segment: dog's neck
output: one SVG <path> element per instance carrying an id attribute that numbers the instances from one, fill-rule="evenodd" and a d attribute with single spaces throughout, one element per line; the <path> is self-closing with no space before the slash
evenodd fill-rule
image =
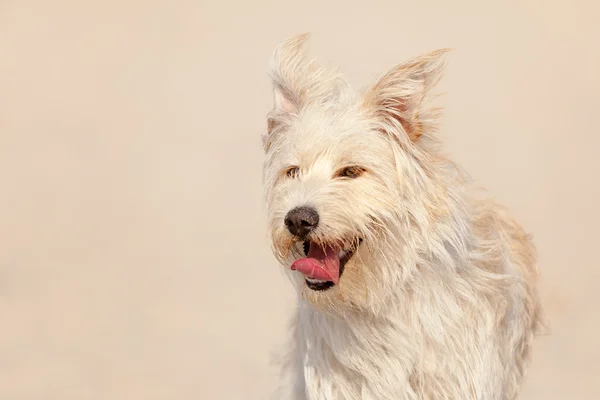
<path id="1" fill-rule="evenodd" d="M 357 393 L 363 393 L 363 398 L 384 398 L 391 389 L 390 385 L 397 386 L 398 393 L 407 387 L 413 365 L 418 354 L 410 328 L 398 314 L 378 317 L 358 313 L 340 314 L 332 314 L 316 310 L 310 304 L 300 304 L 298 328 L 304 355 L 304 375 L 309 387 L 332 391 L 338 394 L 332 398 L 355 398 Z M 379 388 L 385 388 L 385 392 L 378 393 Z"/>

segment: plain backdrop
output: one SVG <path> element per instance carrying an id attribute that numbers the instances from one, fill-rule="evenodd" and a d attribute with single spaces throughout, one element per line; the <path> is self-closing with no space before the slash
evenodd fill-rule
<path id="1" fill-rule="evenodd" d="M 522 399 L 600 399 L 600 267 L 599 262 L 600 178 L 598 113 L 600 109 L 600 35 L 598 6 L 591 1 L 347 1 L 142 1 L 128 0 L 66 1 L 0 0 L 0 399 L 9 400 L 266 399 L 277 381 L 277 371 L 269 365 L 273 354 L 285 340 L 287 319 L 293 307 L 292 292 L 267 245 L 261 186 L 262 150 L 259 138 L 266 128 L 265 116 L 271 106 L 271 88 L 266 74 L 268 58 L 279 41 L 301 32 L 312 32 L 311 51 L 329 65 L 339 66 L 357 90 L 365 87 L 393 65 L 409 57 L 441 47 L 452 47 L 446 75 L 438 89 L 445 109 L 440 132 L 446 151 L 516 215 L 536 240 L 544 277 L 542 291 L 553 334 L 538 340 Z"/>

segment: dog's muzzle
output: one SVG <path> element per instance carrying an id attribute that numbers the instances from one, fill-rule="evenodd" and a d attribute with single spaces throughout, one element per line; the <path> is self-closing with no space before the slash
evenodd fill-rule
<path id="1" fill-rule="evenodd" d="M 330 288 L 338 284 L 343 273 L 346 264 L 354 254 L 362 240 L 361 238 L 356 245 L 345 249 L 328 245 L 322 245 L 308 240 L 303 242 L 303 246 L 306 257 L 298 259 L 291 265 L 291 269 L 299 272 L 303 274 L 308 288 L 317 291 L 322 291 Z"/>

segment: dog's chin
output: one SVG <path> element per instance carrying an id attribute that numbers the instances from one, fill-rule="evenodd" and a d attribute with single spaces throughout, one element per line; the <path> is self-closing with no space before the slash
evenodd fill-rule
<path id="1" fill-rule="evenodd" d="M 334 280 L 323 279 L 319 279 L 312 277 L 305 276 L 304 282 L 307 288 L 316 292 L 324 292 L 334 287 L 341 281 L 346 265 L 356 253 L 363 239 L 357 239 L 350 242 L 353 243 L 337 251 L 337 259 L 339 263 L 337 280 L 337 284 Z M 334 247 L 329 245 L 318 244 L 309 240 L 305 240 L 300 242 L 305 256 L 308 257 L 311 252 L 311 246 L 330 247 Z"/>

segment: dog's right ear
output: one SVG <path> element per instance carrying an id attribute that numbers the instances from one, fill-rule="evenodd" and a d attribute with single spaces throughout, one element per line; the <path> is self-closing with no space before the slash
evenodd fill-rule
<path id="1" fill-rule="evenodd" d="M 308 32 L 286 40 L 277 47 L 270 60 L 269 71 L 273 86 L 274 107 L 268 116 L 268 126 L 267 133 L 263 138 L 263 144 L 266 152 L 269 148 L 272 136 L 279 130 L 284 130 L 285 126 L 290 124 L 300 113 L 303 107 L 310 103 L 315 103 L 328 101 L 344 92 L 344 83 L 337 71 L 323 68 L 313 59 L 307 59 L 305 44 L 309 37 Z"/>
<path id="2" fill-rule="evenodd" d="M 299 105 L 293 101 L 293 97 L 287 92 L 278 87 L 274 87 L 274 107 L 267 117 L 267 133 L 263 137 L 263 145 L 265 152 L 269 149 L 271 136 L 277 128 L 279 128 L 284 121 L 297 114 L 299 109 Z"/>
<path id="3" fill-rule="evenodd" d="M 268 116 L 268 121 L 267 134 L 263 139 L 265 150 L 268 150 L 268 143 L 271 135 L 280 125 L 294 116 L 297 116 L 301 106 L 303 90 L 303 82 L 300 80 L 305 76 L 306 68 L 304 44 L 308 38 L 309 34 L 303 34 L 286 40 L 277 47 L 270 60 L 269 71 L 273 86 L 273 93 L 274 105 L 273 109 Z"/>
<path id="4" fill-rule="evenodd" d="M 301 106 L 301 99 L 302 89 L 300 80 L 303 75 L 304 57 L 304 52 L 303 45 L 308 38 L 308 34 L 303 34 L 284 41 L 278 46 L 271 57 L 269 65 L 269 74 L 272 81 L 273 91 L 274 106 L 268 117 L 267 132 L 263 137 L 263 145 L 265 152 L 269 149 L 273 133 L 293 117 L 297 115 Z"/>

